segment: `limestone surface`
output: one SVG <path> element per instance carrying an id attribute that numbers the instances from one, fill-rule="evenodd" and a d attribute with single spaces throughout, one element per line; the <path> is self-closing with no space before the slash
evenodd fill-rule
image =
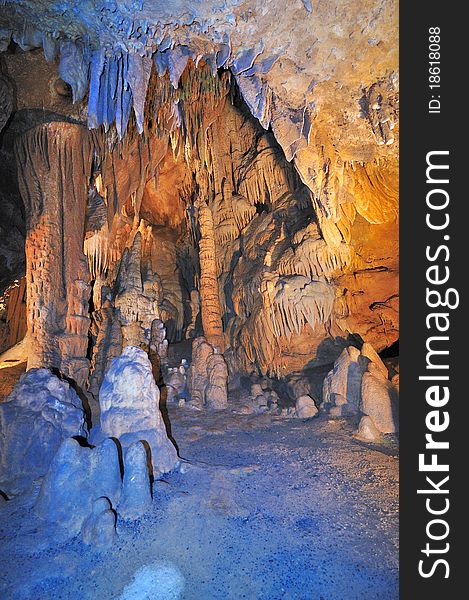
<path id="1" fill-rule="evenodd" d="M 323 365 L 335 361 L 350 333 L 359 336 L 380 351 L 398 339 L 398 176 L 399 100 L 397 3 L 390 0 L 333 0 L 279 4 L 278 0 L 255 0 L 247 7 L 239 2 L 167 3 L 146 0 L 137 7 L 122 0 L 87 3 L 75 11 L 61 10 L 59 2 L 21 0 L 6 3 L 0 19 L 0 49 L 13 42 L 26 52 L 4 54 L 8 75 L 17 89 L 17 108 L 28 111 L 47 110 L 87 126 L 50 123 L 30 130 L 15 141 L 22 197 L 26 210 L 29 315 L 36 315 L 34 366 L 57 365 L 81 382 L 87 382 L 88 285 L 99 275 L 113 293 L 112 304 L 123 324 L 124 343 L 148 346 L 152 317 L 164 322 L 169 342 L 203 334 L 214 346 L 230 345 L 239 368 L 280 376 L 300 371 L 310 360 Z M 67 337 L 58 344 L 46 342 L 65 319 Z M 93 394 L 108 360 L 97 353 Z M 36 268 L 47 283 L 43 290 L 32 274 Z M 53 239 L 56 252 L 48 253 L 42 238 Z M 61 272 L 61 264 L 79 275 L 76 281 Z M 82 166 L 71 174 L 69 155 Z M 17 225 L 8 217 L 8 239 Z M 38 189 L 46 200 L 40 211 Z M 45 147 L 51 162 L 41 160 Z M 55 226 L 53 214 L 64 216 Z M 69 89 L 69 102 L 64 101 L 63 91 Z M 41 292 L 48 306 L 39 305 Z M 42 46 L 43 53 L 26 51 Z M 5 262 L 14 260 L 8 249 Z"/>
<path id="2" fill-rule="evenodd" d="M 91 514 L 84 520 L 81 530 L 81 535 L 83 542 L 98 549 L 107 550 L 114 544 L 116 537 L 116 514 L 112 509 L 109 501 L 105 496 L 94 501 Z"/>
<path id="3" fill-rule="evenodd" d="M 373 419 L 370 416 L 366 415 L 361 418 L 356 435 L 357 438 L 363 441 L 370 442 L 374 442 L 379 441 L 381 437 L 381 433 L 378 429 L 374 423 Z"/>
<path id="4" fill-rule="evenodd" d="M 328 374 L 324 381 L 323 388 L 323 407 L 326 409 L 333 407 L 339 408 L 340 414 L 358 412 L 361 395 L 361 382 L 366 366 L 361 359 L 360 351 L 352 345 L 343 350 L 340 356 L 334 364 L 334 368 Z"/>
<path id="5" fill-rule="evenodd" d="M 225 359 L 222 354 L 203 337 L 198 337 L 193 340 L 192 347 L 192 361 L 188 376 L 188 390 L 191 396 L 191 401 L 196 407 L 201 408 L 205 406 L 216 410 L 226 408 L 228 404 L 228 391 L 227 387 L 228 377 L 228 371 Z"/>
<path id="6" fill-rule="evenodd" d="M 315 416 L 319 413 L 315 402 L 313 398 L 309 395 L 305 395 L 299 397 L 296 401 L 296 413 L 297 417 L 302 418 L 310 418 Z"/>

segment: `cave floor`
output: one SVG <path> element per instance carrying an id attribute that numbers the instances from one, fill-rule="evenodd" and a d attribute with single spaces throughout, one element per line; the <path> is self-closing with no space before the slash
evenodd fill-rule
<path id="1" fill-rule="evenodd" d="M 154 483 L 154 511 L 137 523 L 117 522 L 118 535 L 116 547 L 101 553 L 85 546 L 78 537 L 65 543 L 57 532 L 43 527 L 31 510 L 34 494 L 9 501 L 0 508 L 1 549 L 0 568 L 0 599 L 51 599 L 109 600 L 118 598 L 137 570 L 152 563 L 173 564 L 185 577 L 184 600 L 248 599 L 281 600 L 381 600 L 398 599 L 398 462 L 395 441 L 379 447 L 363 444 L 352 438 L 354 424 L 343 419 L 331 420 L 323 415 L 311 420 L 273 420 L 271 416 L 235 415 L 227 411 L 215 414 L 199 413 L 183 407 L 170 407 L 171 430 L 184 460 L 182 470 Z M 142 589 L 135 600 L 161 600 L 165 596 L 145 595 Z"/>

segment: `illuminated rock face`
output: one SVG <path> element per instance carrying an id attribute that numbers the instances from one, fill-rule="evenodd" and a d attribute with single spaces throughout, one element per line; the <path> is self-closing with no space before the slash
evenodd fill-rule
<path id="1" fill-rule="evenodd" d="M 17 101 L 24 111 L 41 106 L 82 124 L 48 123 L 18 137 L 16 158 L 27 220 L 27 273 L 29 326 L 35 350 L 29 365 L 55 366 L 74 379 L 95 399 L 110 362 L 129 344 L 149 351 L 157 378 L 161 358 L 153 336 L 156 321 L 163 323 L 169 344 L 201 336 L 225 354 L 232 371 L 257 372 L 282 377 L 310 366 L 332 363 L 346 346 L 365 340 L 380 351 L 398 340 L 398 89 L 395 3 L 385 0 L 369 0 L 311 3 L 251 2 L 250 11 L 235 4 L 177 2 L 177 19 L 173 2 L 163 7 L 148 0 L 136 11 L 121 2 L 86 5 L 66 22 L 55 4 L 21 1 L 7 7 L 13 39 L 25 49 L 42 45 L 48 61 L 58 55 L 58 73 L 35 53 L 6 56 L 7 75 L 18 83 Z M 75 104 L 41 84 L 41 96 L 27 92 L 34 87 L 21 64 L 27 64 L 57 86 L 57 75 L 69 84 Z M 90 45 L 72 39 L 85 28 Z M 212 404 L 224 404 L 218 391 Z M 194 403 L 206 403 L 196 391 Z M 53 31 L 64 33 L 58 43 Z"/>

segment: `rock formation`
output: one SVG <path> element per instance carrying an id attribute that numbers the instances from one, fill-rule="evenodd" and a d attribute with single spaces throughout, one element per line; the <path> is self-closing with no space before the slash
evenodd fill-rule
<path id="1" fill-rule="evenodd" d="M 338 554 L 329 541 L 352 522 L 346 512 L 359 502 L 362 530 L 371 533 L 373 547 L 382 533 L 388 559 L 395 548 L 395 528 L 382 520 L 395 517 L 395 459 L 387 452 L 397 444 L 399 338 L 399 65 L 397 0 L 0 0 L 0 511 L 21 525 L 4 554 L 22 579 L 14 591 L 7 571 L 5 595 L 128 599 L 229 596 L 238 581 L 225 567 L 233 556 L 243 556 L 243 543 L 258 531 L 278 530 L 253 563 L 279 566 L 264 597 L 276 597 L 285 581 L 294 580 L 290 597 L 347 597 L 341 592 L 356 574 L 345 547 Z M 391 559 L 374 579 L 361 575 L 350 595 L 386 588 L 394 593 L 396 569 Z M 315 548 L 299 559 L 276 555 L 277 538 L 285 532 L 297 555 L 306 549 L 305 538 L 316 538 Z M 300 573 L 309 555 L 322 556 L 327 573 Z M 214 529 L 240 540 L 213 553 Z M 181 552 L 179 567 L 159 562 L 160 549 Z M 251 582 L 245 596 L 258 597 L 265 572 Z M 338 558 L 344 549 L 343 580 L 323 550 Z M 354 530 L 339 541 L 357 542 L 352 559 L 365 547 Z M 266 519 L 259 521 L 259 490 L 266 496 Z M 119 573 L 109 578 L 109 561 L 116 557 Z M 70 581 L 69 574 L 81 569 L 88 580 Z M 366 571 L 376 575 L 376 560 L 368 560 Z M 338 490 L 350 493 L 345 502 L 336 502 Z M 377 472 L 373 485 L 360 485 Z M 389 485 L 389 497 L 378 486 Z"/>
<path id="2" fill-rule="evenodd" d="M 362 413 L 367 417 L 361 419 L 357 434 L 359 438 L 370 441 L 379 439 L 379 435 L 397 432 L 398 414 L 398 388 L 389 379 L 389 371 L 370 343 L 364 343 L 360 352 L 356 347 L 351 346 L 345 348 L 324 380 L 323 387 L 323 403 L 321 408 L 326 411 L 332 416 L 348 416 Z"/>
<path id="3" fill-rule="evenodd" d="M 94 443 L 104 437 L 117 438 L 125 449 L 136 442 L 144 441 L 149 445 L 151 466 L 155 474 L 169 472 L 174 468 L 177 462 L 176 449 L 168 438 L 159 407 L 159 390 L 153 378 L 152 366 L 146 353 L 141 349 L 131 346 L 127 346 L 120 357 L 113 359 L 99 391 L 100 415 L 99 426 L 92 429 L 92 439 Z"/>
<path id="4" fill-rule="evenodd" d="M 361 398 L 361 385 L 363 374 L 366 369 L 366 362 L 364 361 L 360 352 L 356 347 L 351 346 L 344 349 L 340 356 L 334 364 L 333 370 L 329 372 L 324 381 L 323 390 L 323 405 L 329 412 L 332 416 L 348 415 L 357 413 L 359 409 Z"/>
<path id="5" fill-rule="evenodd" d="M 10 493 L 16 493 L 29 487 L 35 479 L 46 474 L 56 452 L 63 440 L 73 436 L 87 437 L 86 419 L 81 400 L 67 382 L 59 379 L 47 369 L 31 369 L 21 377 L 19 382 L 11 394 L 0 406 L 0 489 Z"/>
<path id="6" fill-rule="evenodd" d="M 73 537 L 80 532 L 85 543 L 101 549 L 109 549 L 115 538 L 116 515 L 112 508 L 120 500 L 122 483 L 118 448 L 115 441 L 108 439 L 95 448 L 80 445 L 76 440 L 69 438 L 63 442 L 58 450 L 42 483 L 35 505 L 35 513 L 48 524 L 59 527 L 65 536 Z"/>
<path id="7" fill-rule="evenodd" d="M 186 399 L 188 394 L 187 387 L 187 378 L 185 365 L 182 362 L 179 367 L 169 368 L 164 377 L 164 381 L 167 389 L 167 402 L 171 403 L 182 399 Z"/>
<path id="8" fill-rule="evenodd" d="M 199 201 L 196 206 L 200 233 L 199 246 L 200 276 L 200 298 L 202 323 L 205 339 L 219 352 L 223 352 L 224 345 L 222 319 L 217 272 L 217 264 L 215 238 L 213 219 L 210 207 L 203 201 Z"/>
<path id="9" fill-rule="evenodd" d="M 228 376 L 228 371 L 227 366 L 222 354 L 219 353 L 217 349 L 206 341 L 203 337 L 195 338 L 192 345 L 192 363 L 189 371 L 188 380 L 188 388 L 191 398 L 191 404 L 198 408 L 206 407 L 216 409 L 222 409 L 227 407 L 228 401 L 228 392 L 227 388 Z"/>
<path id="10" fill-rule="evenodd" d="M 137 520 L 149 511 L 152 502 L 150 476 L 151 464 L 151 449 L 146 443 L 138 441 L 128 447 L 124 454 L 124 459 L 122 464 L 122 449 L 118 440 L 107 438 L 95 447 L 83 445 L 73 438 L 67 438 L 59 447 L 42 482 L 35 504 L 35 511 L 46 523 L 58 526 L 66 535 L 73 537 L 80 532 L 84 542 L 102 549 L 110 548 L 115 539 L 116 514 L 127 520 Z"/>
<path id="11" fill-rule="evenodd" d="M 366 442 L 376 442 L 380 441 L 381 433 L 375 425 L 373 420 L 369 416 L 365 415 L 360 419 L 358 430 L 356 434 L 356 438 Z"/>
<path id="12" fill-rule="evenodd" d="M 360 408 L 361 412 L 370 417 L 378 430 L 382 433 L 395 433 L 397 429 L 398 416 L 397 399 L 397 391 L 391 383 L 375 363 L 370 363 L 366 371 L 363 375 L 361 385 L 361 399 Z"/>
<path id="13" fill-rule="evenodd" d="M 125 453 L 123 486 L 121 498 L 118 509 L 120 515 L 125 519 L 136 519 L 147 513 L 152 502 L 148 462 L 149 462 L 148 452 L 143 443 L 139 441 L 128 447 Z"/>
<path id="14" fill-rule="evenodd" d="M 24 338 L 27 330 L 26 323 L 26 281 L 24 277 L 13 283 L 4 293 L 0 298 L 0 354 L 13 346 Z"/>
<path id="15" fill-rule="evenodd" d="M 87 518 L 93 514 L 93 506 L 96 500 L 103 497 L 107 498 L 113 507 L 117 506 L 121 493 L 121 475 L 118 448 L 115 442 L 109 439 L 94 448 L 80 445 L 76 440 L 69 438 L 63 442 L 52 460 L 50 467 L 41 485 L 40 491 L 35 504 L 35 510 L 38 515 L 47 522 L 58 525 L 69 533 L 71 537 L 79 533 Z"/>
<path id="16" fill-rule="evenodd" d="M 83 542 L 99 549 L 107 549 L 111 547 L 115 541 L 116 535 L 116 516 L 108 499 L 103 497 L 94 501 L 91 514 L 85 520 L 81 528 L 81 535 Z"/>
<path id="17" fill-rule="evenodd" d="M 0 133 L 10 117 L 13 109 L 14 101 L 14 93 L 13 86 L 10 79 L 7 75 L 2 73 L 1 64 L 0 65 Z"/>

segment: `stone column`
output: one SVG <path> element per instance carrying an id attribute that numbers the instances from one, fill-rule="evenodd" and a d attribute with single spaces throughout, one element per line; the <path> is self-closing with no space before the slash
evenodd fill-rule
<path id="1" fill-rule="evenodd" d="M 90 279 L 87 261 L 83 249 L 87 195 L 93 155 L 91 139 L 87 130 L 79 125 L 61 122 L 54 122 L 37 126 L 23 135 L 18 141 L 15 148 L 20 190 L 25 205 L 27 232 L 26 243 L 27 316 L 30 345 L 28 368 L 37 367 L 55 368 L 81 386 L 85 383 L 89 368 L 87 357 L 89 318 Z"/>
<path id="2" fill-rule="evenodd" d="M 222 321 L 222 317 L 217 274 L 216 257 L 216 250 L 213 219 L 210 207 L 203 201 L 199 200 L 196 204 L 197 215 L 200 233 L 199 248 L 200 274 L 200 292 L 201 314 L 203 330 L 205 339 L 221 353 L 224 351 L 224 339 Z"/>

